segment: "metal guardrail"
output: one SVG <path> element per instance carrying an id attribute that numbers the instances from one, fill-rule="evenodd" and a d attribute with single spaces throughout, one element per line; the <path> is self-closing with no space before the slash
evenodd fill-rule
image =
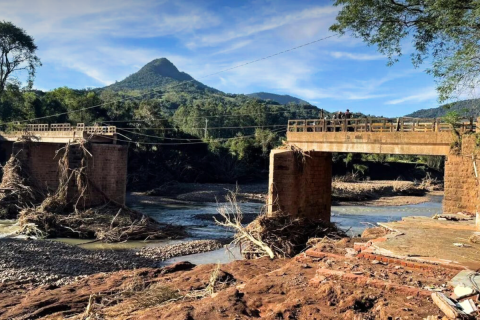
<path id="1" fill-rule="evenodd" d="M 75 127 L 68 123 L 62 123 L 60 124 L 34 124 L 20 125 L 16 125 L 14 131 L 23 131 L 35 133 L 44 132 L 86 132 L 87 134 L 108 135 L 114 135 L 116 132 L 116 126 L 100 126 L 96 125 L 92 126 L 87 126 L 83 123 L 78 123 Z"/>
<path id="2" fill-rule="evenodd" d="M 398 118 L 394 119 L 384 118 L 352 118 L 350 119 L 323 119 L 291 120 L 288 121 L 288 132 L 447 132 L 452 131 L 452 125 L 444 121 L 440 118 L 433 119 L 407 118 Z M 477 128 L 477 123 L 471 118 L 466 121 L 462 121 L 454 126 L 460 133 L 469 132 L 475 132 Z"/>

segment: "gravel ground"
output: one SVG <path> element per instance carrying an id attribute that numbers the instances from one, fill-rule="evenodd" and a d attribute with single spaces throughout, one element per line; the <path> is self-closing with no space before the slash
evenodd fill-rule
<path id="1" fill-rule="evenodd" d="M 160 267 L 163 260 L 177 256 L 205 252 L 221 248 L 222 243 L 218 241 L 208 240 L 193 241 L 164 247 L 152 248 L 146 248 L 138 250 L 89 250 L 58 242 L 46 240 L 23 240 L 2 238 L 0 242 L 0 283 L 13 282 L 17 284 L 25 284 L 32 283 L 38 285 L 48 284 L 63 285 L 71 282 L 90 274 L 146 267 Z"/>

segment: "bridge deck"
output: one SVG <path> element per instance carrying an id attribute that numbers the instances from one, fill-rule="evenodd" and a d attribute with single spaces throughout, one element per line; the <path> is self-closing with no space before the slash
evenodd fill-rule
<path id="1" fill-rule="evenodd" d="M 29 139 L 36 142 L 53 143 L 65 143 L 77 141 L 81 139 L 87 139 L 94 142 L 108 142 L 112 143 L 115 141 L 116 133 L 116 126 L 86 126 L 82 123 L 73 126 L 68 123 L 63 123 L 61 124 L 41 124 L 15 125 L 14 128 L 5 132 L 0 132 L 0 141 L 18 141 L 24 139 Z"/>
<path id="2" fill-rule="evenodd" d="M 448 155 L 454 138 L 452 125 L 440 119 L 426 119 L 404 118 L 393 119 L 379 118 L 361 118 L 357 119 L 335 119 L 290 120 L 288 125 L 287 138 L 288 143 L 293 144 L 305 150 L 332 152 L 372 153 L 393 154 L 432 155 Z M 455 128 L 459 133 L 477 132 L 477 123 L 471 119 L 467 121 L 463 121 L 455 124 Z"/>

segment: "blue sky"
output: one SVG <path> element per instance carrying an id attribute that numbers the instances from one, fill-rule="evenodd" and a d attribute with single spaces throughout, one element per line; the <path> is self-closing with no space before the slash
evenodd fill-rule
<path id="1" fill-rule="evenodd" d="M 201 0 L 190 1 L 116 0 L 44 0 L 40 1 L 24 0 L 8 1 L 0 0 L 0 20 L 10 21 L 23 28 L 36 39 L 43 66 L 38 69 L 35 87 L 46 91 L 62 86 L 80 88 L 104 86 L 124 78 L 155 58 L 166 57 L 179 68 L 208 85 L 229 93 L 248 93 L 262 91 L 297 96 L 329 111 L 349 109 L 375 115 L 400 116 L 416 110 L 438 106 L 434 80 L 421 69 L 414 69 L 409 60 L 411 44 L 405 43 L 405 54 L 399 63 L 388 68 L 386 59 L 373 48 L 350 36 L 336 37 L 263 61 L 204 79 L 205 75 L 330 35 L 328 28 L 334 21 L 338 8 L 332 6 L 332 1 L 286 0 L 217 1 Z"/>

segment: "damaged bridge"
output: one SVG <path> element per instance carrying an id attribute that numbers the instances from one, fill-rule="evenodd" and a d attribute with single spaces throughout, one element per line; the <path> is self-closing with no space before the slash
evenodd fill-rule
<path id="1" fill-rule="evenodd" d="M 286 148 L 272 150 L 270 157 L 268 211 L 271 216 L 280 210 L 296 216 L 319 218 L 330 222 L 331 208 L 332 153 L 337 152 L 445 156 L 445 194 L 443 204 L 444 213 L 470 212 L 475 213 L 479 204 L 478 168 L 480 163 L 477 159 L 477 148 L 476 134 L 479 130 L 478 121 L 471 120 L 452 125 L 439 119 L 400 118 L 396 119 L 373 118 L 332 120 L 324 119 L 300 120 L 290 120 L 288 126 Z"/>
<path id="2" fill-rule="evenodd" d="M 45 194 L 51 193 L 58 189 L 60 181 L 59 176 L 59 159 L 66 155 L 68 162 L 68 171 L 84 170 L 88 179 L 97 188 L 88 191 L 89 194 L 82 197 L 82 205 L 86 207 L 103 204 L 107 198 L 113 200 L 121 204 L 125 203 L 127 173 L 127 145 L 116 145 L 116 126 L 86 126 L 80 123 L 73 127 L 69 124 L 34 124 L 25 126 L 20 130 L 15 130 L 7 132 L 0 132 L 0 157 L 3 163 L 12 155 L 16 156 L 27 169 L 36 186 Z M 81 191 L 74 188 L 69 188 L 69 193 L 77 193 Z M 69 145 L 68 152 L 66 146 Z"/>

